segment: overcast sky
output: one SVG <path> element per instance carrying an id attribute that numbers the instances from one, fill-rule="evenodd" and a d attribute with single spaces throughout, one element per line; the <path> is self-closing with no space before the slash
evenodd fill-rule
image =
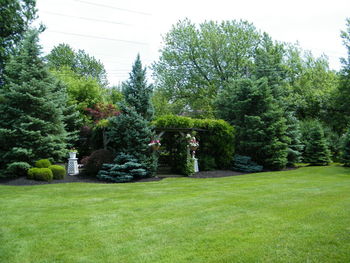
<path id="1" fill-rule="evenodd" d="M 267 32 L 276 40 L 294 43 L 298 41 L 302 48 L 310 50 L 317 56 L 324 54 L 328 56 L 331 68 L 336 70 L 340 68 L 339 58 L 347 55 L 339 35 L 341 30 L 345 30 L 345 19 L 350 16 L 350 0 L 335 0 L 331 1 L 317 0 L 217 0 L 213 1 L 201 0 L 178 0 L 174 1 L 146 0 L 37 0 L 37 7 L 39 11 L 39 21 L 47 26 L 47 30 L 41 34 L 41 41 L 45 55 L 55 46 L 61 43 L 67 43 L 75 49 L 83 49 L 98 59 L 104 64 L 107 71 L 110 84 L 114 85 L 127 79 L 132 64 L 139 52 L 145 66 L 150 66 L 153 61 L 157 60 L 162 42 L 162 38 L 178 20 L 188 17 L 193 22 L 199 23 L 208 20 L 235 20 L 243 19 L 253 23 L 259 30 Z"/>

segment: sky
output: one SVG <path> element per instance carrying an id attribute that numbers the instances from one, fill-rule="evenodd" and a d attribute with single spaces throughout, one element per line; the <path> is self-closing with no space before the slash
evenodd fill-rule
<path id="1" fill-rule="evenodd" d="M 48 28 L 41 34 L 40 39 L 44 54 L 48 54 L 53 47 L 61 43 L 66 43 L 76 50 L 82 49 L 102 62 L 106 69 L 110 85 L 116 85 L 127 79 L 133 63 L 139 52 L 143 65 L 148 67 L 158 59 L 162 45 L 162 37 L 180 20 L 187 18 L 196 23 L 200 23 L 209 20 L 219 21 L 226 20 L 246 20 L 254 24 L 257 29 L 267 33 L 275 40 L 299 44 L 303 49 L 311 51 L 315 56 L 326 55 L 329 59 L 330 69 L 339 70 L 341 66 L 339 61 L 340 57 L 346 57 L 346 50 L 340 37 L 340 31 L 345 30 L 346 18 L 350 16 L 350 0 L 335 0 L 331 1 L 317 0 L 219 0 L 212 1 L 202 0 L 179 0 L 173 1 L 161 0 L 37 0 L 37 5 L 39 18 L 35 23 L 42 23 Z M 148 69 L 148 76 L 152 75 L 150 69 Z"/>

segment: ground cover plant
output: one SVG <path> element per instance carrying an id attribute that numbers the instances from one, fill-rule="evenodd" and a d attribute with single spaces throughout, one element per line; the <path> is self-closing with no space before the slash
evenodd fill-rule
<path id="1" fill-rule="evenodd" d="M 350 256 L 350 237 L 349 233 L 350 217 L 350 168 L 334 166 L 301 168 L 284 172 L 272 172 L 211 179 L 179 178 L 169 178 L 158 182 L 130 184 L 86 184 L 82 183 L 18 187 L 12 186 L 0 186 L 0 262 L 186 262 L 347 262 Z"/>

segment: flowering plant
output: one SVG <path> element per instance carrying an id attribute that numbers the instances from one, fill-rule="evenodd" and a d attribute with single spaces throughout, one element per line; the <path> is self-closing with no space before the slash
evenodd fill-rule
<path id="1" fill-rule="evenodd" d="M 153 140 L 147 145 L 150 146 L 161 146 L 160 140 Z"/>
<path id="2" fill-rule="evenodd" d="M 72 152 L 77 153 L 78 152 L 74 147 L 70 149 L 69 152 Z"/>
<path id="3" fill-rule="evenodd" d="M 187 134 L 186 137 L 188 141 L 188 143 L 191 148 L 195 148 L 199 147 L 199 143 L 194 136 L 193 136 L 189 134 Z"/>

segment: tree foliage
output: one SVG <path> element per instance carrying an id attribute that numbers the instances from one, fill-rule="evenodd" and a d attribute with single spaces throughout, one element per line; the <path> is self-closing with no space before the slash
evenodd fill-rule
<path id="1" fill-rule="evenodd" d="M 242 155 L 252 157 L 253 161 L 257 162 L 265 167 L 273 169 L 280 169 L 285 167 L 287 163 L 287 145 L 288 139 L 286 136 L 286 121 L 283 116 L 283 112 L 274 98 L 273 98 L 271 89 L 268 85 L 266 78 L 255 81 L 246 79 L 234 81 L 225 89 L 220 93 L 217 102 L 218 113 L 220 117 L 226 120 L 237 128 L 236 137 L 236 153 Z"/>
<path id="2" fill-rule="evenodd" d="M 14 51 L 19 41 L 23 39 L 24 35 L 28 28 L 30 24 L 36 17 L 35 0 L 1 0 L 0 9 L 0 75 L 0 85 L 2 81 L 2 76 L 5 63 L 7 62 L 10 56 Z"/>
<path id="3" fill-rule="evenodd" d="M 57 82 L 49 73 L 40 55 L 40 49 L 38 43 L 38 32 L 33 30 L 29 32 L 21 45 L 17 55 L 12 57 L 6 67 L 5 72 L 5 86 L 1 91 L 1 96 L 5 99 L 0 106 L 0 153 L 2 157 L 0 161 L 1 167 L 5 167 L 14 162 L 26 162 L 31 163 L 36 160 L 42 158 L 51 158 L 58 160 L 65 156 L 66 140 L 66 132 L 64 128 L 62 112 L 63 105 L 58 103 Z"/>
<path id="4" fill-rule="evenodd" d="M 50 69 L 59 70 L 62 68 L 68 68 L 72 71 L 80 76 L 88 78 L 92 78 L 96 80 L 102 87 L 106 87 L 108 84 L 107 78 L 106 71 L 103 64 L 98 60 L 94 57 L 87 54 L 84 50 L 80 50 L 76 51 L 67 44 L 59 44 L 58 46 L 54 47 L 50 53 L 46 58 Z"/>
<path id="5" fill-rule="evenodd" d="M 120 114 L 109 119 L 109 124 L 107 128 L 107 136 L 109 139 L 108 147 L 116 153 L 122 152 L 132 154 L 143 166 L 148 168 L 148 175 L 151 175 L 155 173 L 157 166 L 157 161 L 156 157 L 148 145 L 151 140 L 155 135 L 150 126 L 149 122 L 136 112 L 134 108 L 123 105 L 120 105 Z"/>
<path id="6" fill-rule="evenodd" d="M 143 70 L 141 60 L 138 54 L 137 57 L 133 65 L 132 70 L 127 81 L 123 83 L 122 88 L 122 92 L 124 96 L 126 103 L 130 106 L 135 108 L 136 112 L 144 118 L 148 120 L 153 119 L 154 111 L 151 98 L 153 90 L 153 86 L 147 84 L 146 75 L 146 69 Z"/>
<path id="7" fill-rule="evenodd" d="M 198 27 L 187 19 L 177 23 L 164 38 L 164 45 L 161 51 L 160 59 L 153 66 L 157 87 L 167 93 L 168 98 L 172 102 L 185 99 L 188 107 L 197 110 L 199 109 L 207 111 L 207 116 L 213 116 L 213 102 L 219 89 L 224 86 L 230 78 L 235 78 L 246 77 L 250 74 L 252 66 L 252 59 L 256 47 L 259 41 L 259 34 L 253 25 L 244 21 L 226 21 L 221 23 L 217 23 L 212 21 L 202 23 Z"/>

